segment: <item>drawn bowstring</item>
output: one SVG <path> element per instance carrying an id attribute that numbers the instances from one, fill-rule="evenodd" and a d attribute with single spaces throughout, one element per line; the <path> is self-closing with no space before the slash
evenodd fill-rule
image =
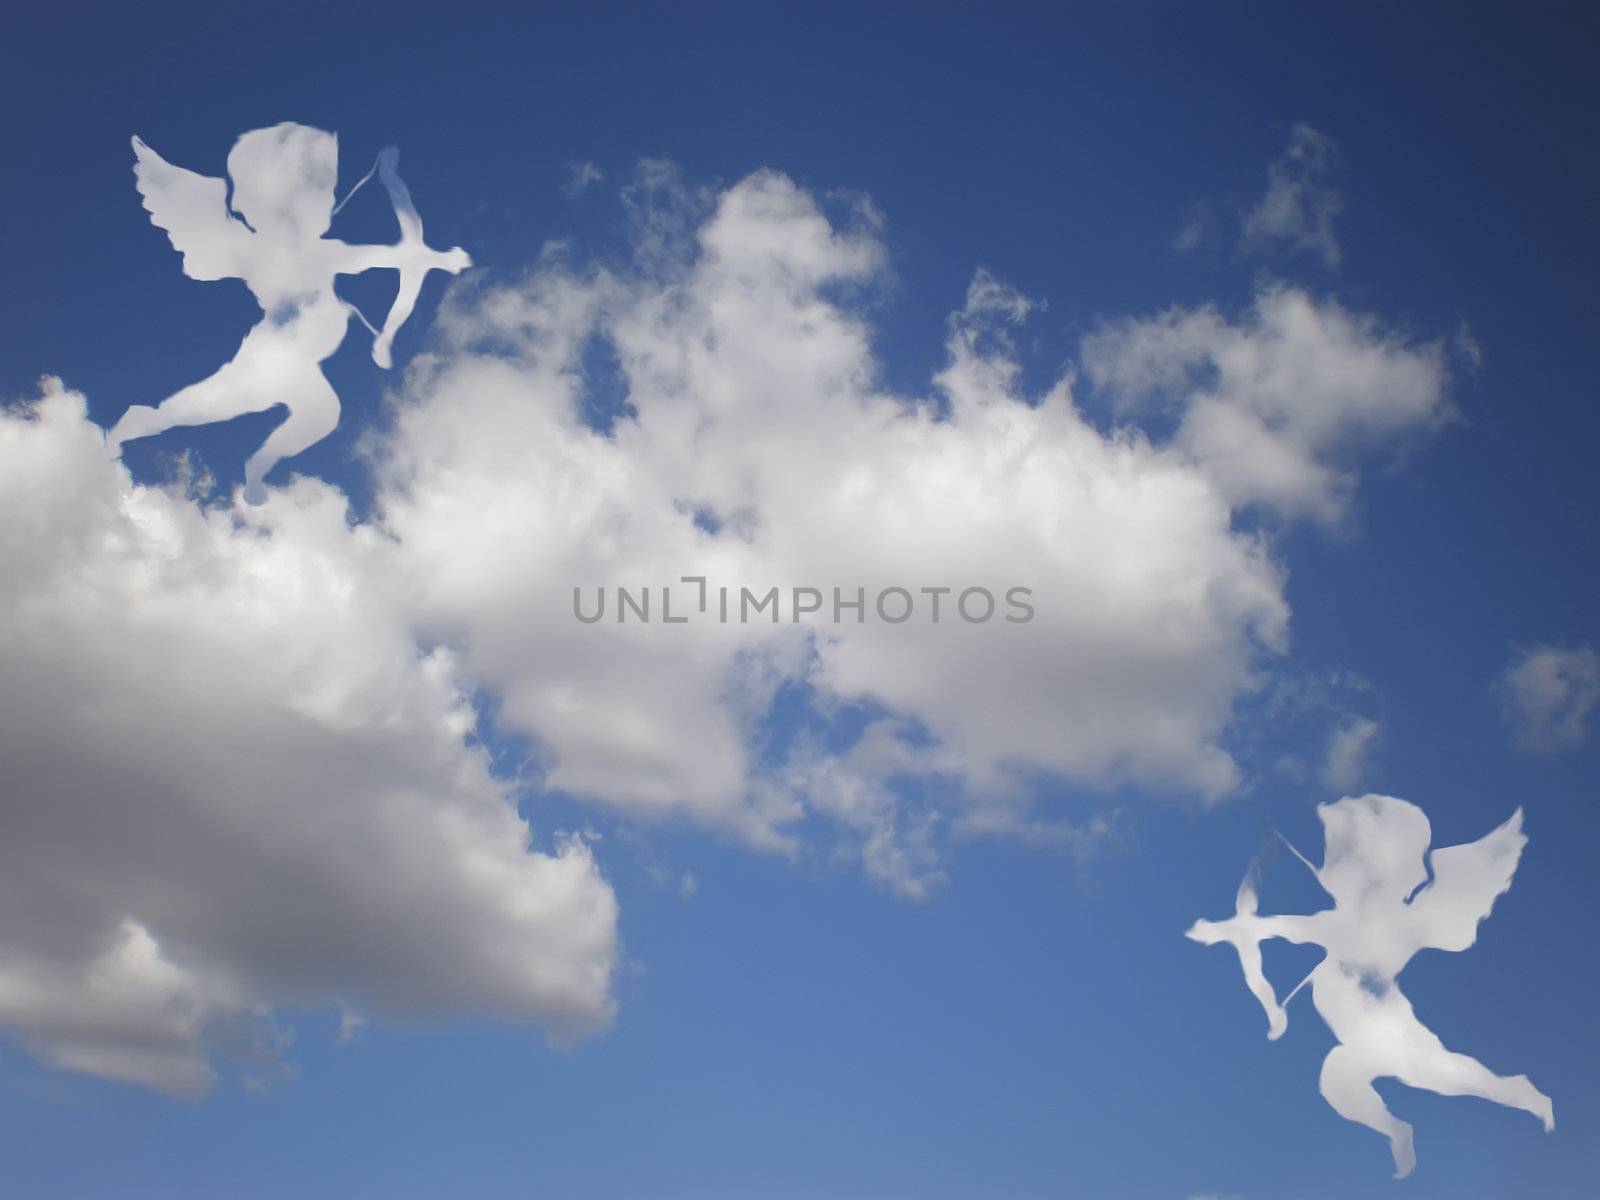
<path id="1" fill-rule="evenodd" d="M 379 160 L 375 159 L 374 164 L 365 175 L 352 186 L 343 199 L 334 206 L 330 215 L 330 219 L 338 214 L 356 193 L 378 170 Z M 340 298 L 346 310 L 356 316 L 374 338 L 380 337 L 380 331 L 370 322 L 356 305 Z"/>

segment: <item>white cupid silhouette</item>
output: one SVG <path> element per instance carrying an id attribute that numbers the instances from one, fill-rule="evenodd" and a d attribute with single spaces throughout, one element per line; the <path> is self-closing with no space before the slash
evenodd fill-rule
<path id="1" fill-rule="evenodd" d="M 157 407 L 131 406 L 106 436 L 112 454 L 119 454 L 123 442 L 179 426 L 211 423 L 285 404 L 290 413 L 246 463 L 245 501 L 255 504 L 265 499 L 264 477 L 278 461 L 301 452 L 334 431 L 340 410 L 338 397 L 319 366 L 340 347 L 353 314 L 374 333 L 373 358 L 379 367 L 390 367 L 392 338 L 413 310 L 426 272 L 438 268 L 455 274 L 472 264 L 464 250 L 434 251 L 424 244 L 420 219 L 396 170 L 399 152 L 390 147 L 344 200 L 377 172 L 388 189 L 400 225 L 401 239 L 393 246 L 355 246 L 324 237 L 336 212 L 337 140 L 332 133 L 289 122 L 240 135 L 226 162 L 233 186 L 231 206 L 226 182 L 172 165 L 134 136 L 136 184 L 153 221 L 183 256 L 183 272 L 194 280 L 244 279 L 266 317 L 249 332 L 232 360 L 207 379 L 182 389 Z M 390 267 L 400 272 L 399 290 L 381 332 L 334 293 L 334 276 Z"/>
<path id="2" fill-rule="evenodd" d="M 1500 1077 L 1471 1057 L 1449 1051 L 1418 1019 L 1394 980 L 1414 955 L 1424 947 L 1461 952 L 1475 943 L 1478 925 L 1510 885 L 1525 842 L 1520 807 L 1504 824 L 1476 842 L 1429 851 L 1432 827 L 1420 807 L 1392 797 L 1369 795 L 1318 806 L 1326 841 L 1325 863 L 1319 870 L 1289 845 L 1334 900 L 1334 908 L 1309 915 L 1258 916 L 1254 868 L 1238 889 L 1236 916 L 1225 921 L 1197 921 L 1186 936 L 1209 945 L 1225 941 L 1236 947 L 1248 987 L 1267 1011 L 1270 1039 L 1279 1038 L 1287 1027 L 1286 1004 L 1309 981 L 1313 1003 L 1340 1043 L 1327 1055 L 1320 1077 L 1320 1092 L 1340 1115 L 1385 1134 L 1390 1140 L 1398 1179 L 1410 1174 L 1415 1164 L 1411 1126 L 1390 1113 L 1371 1083 L 1384 1076 L 1445 1095 L 1474 1095 L 1536 1115 L 1548 1131 L 1554 1128 L 1553 1103 L 1524 1076 Z M 1328 954 L 1280 1004 L 1262 970 L 1260 941 L 1274 937 L 1322 946 Z"/>

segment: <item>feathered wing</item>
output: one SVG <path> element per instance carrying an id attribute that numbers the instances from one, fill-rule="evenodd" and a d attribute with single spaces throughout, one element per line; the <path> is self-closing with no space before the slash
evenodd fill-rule
<path id="1" fill-rule="evenodd" d="M 1419 892 L 1412 902 L 1413 913 L 1422 923 L 1425 946 L 1460 952 L 1475 944 L 1479 922 L 1487 918 L 1497 898 L 1509 889 L 1527 839 L 1522 830 L 1522 811 L 1519 807 L 1504 824 L 1475 842 L 1438 849 L 1431 853 L 1432 883 Z"/>
<path id="2" fill-rule="evenodd" d="M 198 280 L 214 280 L 237 275 L 237 260 L 251 232 L 228 212 L 226 182 L 172 165 L 135 135 L 132 144 L 136 159 L 134 169 L 136 184 L 154 224 L 166 232 L 173 247 L 182 255 L 185 275 Z"/>

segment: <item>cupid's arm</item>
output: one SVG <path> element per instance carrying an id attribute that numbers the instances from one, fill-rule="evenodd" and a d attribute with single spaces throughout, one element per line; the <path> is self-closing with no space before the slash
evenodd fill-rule
<path id="1" fill-rule="evenodd" d="M 448 251 L 435 251 L 421 242 L 403 242 L 394 246 L 350 245 L 335 242 L 334 271 L 338 274 L 354 274 L 373 269 L 389 268 L 398 270 L 400 277 L 396 296 L 383 327 L 377 334 L 373 347 L 373 357 L 378 366 L 387 369 L 392 365 L 391 348 L 395 335 L 413 311 L 427 273 L 434 268 L 457 273 L 471 265 L 471 258 L 460 246 Z"/>
<path id="2" fill-rule="evenodd" d="M 1247 988 L 1261 1005 L 1269 1020 L 1268 1038 L 1275 1041 L 1286 1031 L 1287 1014 L 1263 971 L 1260 943 L 1267 938 L 1277 937 L 1296 942 L 1313 941 L 1315 916 L 1261 916 L 1243 909 L 1235 917 L 1221 921 L 1199 920 L 1186 932 L 1186 936 L 1204 944 L 1230 943 L 1236 951 Z"/>
<path id="3" fill-rule="evenodd" d="M 1294 943 L 1321 943 L 1317 928 L 1317 914 L 1302 916 L 1290 915 L 1264 916 L 1248 913 L 1242 913 L 1234 917 L 1220 921 L 1198 920 L 1185 934 L 1193 940 L 1208 944 L 1245 937 L 1255 941 L 1277 938 Z"/>
<path id="4" fill-rule="evenodd" d="M 447 251 L 438 251 L 423 245 L 352 245 L 334 242 L 333 269 L 336 274 L 356 274 L 375 269 L 393 269 L 425 272 L 434 268 L 457 274 L 472 265 L 470 256 L 460 246 Z"/>

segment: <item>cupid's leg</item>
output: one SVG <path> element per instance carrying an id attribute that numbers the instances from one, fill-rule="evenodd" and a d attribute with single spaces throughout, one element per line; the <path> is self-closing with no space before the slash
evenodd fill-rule
<path id="1" fill-rule="evenodd" d="M 156 407 L 131 405 L 107 435 L 107 446 L 116 455 L 125 441 L 158 434 L 172 428 L 225 421 L 244 414 L 263 411 L 284 400 L 281 371 L 272 369 L 277 357 L 269 344 L 274 331 L 264 321 L 248 334 L 234 358 L 208 378 L 183 388 Z"/>
<path id="2" fill-rule="evenodd" d="M 1395 1178 L 1404 1178 L 1411 1173 L 1415 1165 L 1411 1126 L 1390 1113 L 1372 1084 L 1378 1073 L 1364 1056 L 1349 1046 L 1338 1045 L 1328 1055 L 1321 1070 L 1320 1089 L 1326 1100 L 1342 1117 L 1381 1132 L 1389 1139 L 1396 1169 Z"/>
<path id="3" fill-rule="evenodd" d="M 1431 1033 L 1426 1044 L 1411 1043 L 1416 1047 L 1394 1076 L 1411 1087 L 1429 1090 L 1445 1095 L 1472 1095 L 1527 1112 L 1540 1119 L 1547 1133 L 1554 1129 L 1553 1102 L 1533 1085 L 1526 1075 L 1500 1077 L 1470 1056 L 1449 1051 Z"/>
<path id="4" fill-rule="evenodd" d="M 336 428 L 341 410 L 337 394 L 318 368 L 314 368 L 297 379 L 292 395 L 284 397 L 290 408 L 289 417 L 273 430 L 261 447 L 247 461 L 245 469 L 245 499 L 248 504 L 260 504 L 265 498 L 264 476 L 281 460 L 296 455 L 327 436 Z"/>

